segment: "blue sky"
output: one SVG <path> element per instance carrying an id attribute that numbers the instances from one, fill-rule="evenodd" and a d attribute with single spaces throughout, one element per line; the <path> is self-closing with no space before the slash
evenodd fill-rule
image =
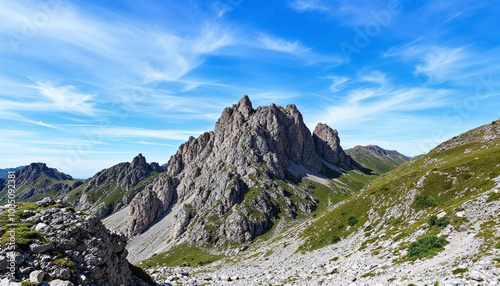
<path id="1" fill-rule="evenodd" d="M 187 138 L 211 130 L 223 109 L 248 94 L 254 106 L 293 103 L 297 105 L 310 129 L 323 122 L 338 130 L 344 148 L 360 145 L 375 144 L 413 156 L 426 152 L 441 142 L 465 131 L 499 118 L 500 114 L 500 4 L 496 1 L 330 1 L 308 0 L 259 1 L 239 0 L 203 1 L 77 1 L 59 0 L 33 1 L 0 1 L 0 133 L 0 169 L 41 161 L 79 178 L 85 178 L 118 162 L 129 161 L 140 152 L 149 160 L 165 163 Z"/>

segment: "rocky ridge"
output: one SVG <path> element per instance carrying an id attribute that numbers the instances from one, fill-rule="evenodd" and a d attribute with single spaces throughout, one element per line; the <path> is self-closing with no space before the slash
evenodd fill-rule
<path id="1" fill-rule="evenodd" d="M 144 190 L 145 186 L 152 182 L 160 173 L 166 170 L 155 162 L 147 163 L 146 159 L 141 153 L 130 162 L 124 162 L 103 170 L 99 172 L 89 179 L 82 185 L 63 197 L 64 201 L 79 209 L 96 215 L 101 218 L 105 217 L 129 204 L 136 195 Z"/>
<path id="2" fill-rule="evenodd" d="M 83 184 L 82 180 L 76 180 L 69 175 L 61 172 L 54 168 L 50 168 L 44 163 L 31 163 L 31 164 L 15 172 L 15 184 L 17 189 L 16 196 L 16 201 L 35 201 L 49 194 L 50 195 L 55 197 L 69 192 Z M 0 204 L 5 204 L 7 200 L 7 179 L 0 179 Z"/>
<path id="3" fill-rule="evenodd" d="M 141 275 L 140 270 L 130 265 L 127 260 L 126 239 L 124 235 L 108 231 L 97 217 L 87 215 L 59 202 L 55 202 L 48 197 L 36 203 L 22 204 L 10 207 L 6 205 L 0 209 L 2 244 L 0 251 L 0 277 L 3 285 L 16 285 L 8 282 L 8 276 L 11 271 L 9 264 L 11 258 L 15 263 L 15 279 L 19 281 L 30 282 L 34 285 L 93 285 L 151 285 L 134 275 Z M 9 244 L 9 237 L 13 229 L 15 234 L 15 244 Z M 14 211 L 16 220 L 14 225 L 9 219 L 10 210 Z"/>

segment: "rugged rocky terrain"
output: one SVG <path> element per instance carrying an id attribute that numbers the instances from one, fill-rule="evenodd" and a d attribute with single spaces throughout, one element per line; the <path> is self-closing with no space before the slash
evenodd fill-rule
<path id="1" fill-rule="evenodd" d="M 358 145 L 354 147 L 346 150 L 346 153 L 362 166 L 373 171 L 378 174 L 386 173 L 394 169 L 402 164 L 407 161 L 411 159 L 411 158 L 400 153 L 394 150 L 387 150 L 375 145 L 371 145 L 363 146 Z"/>
<path id="2" fill-rule="evenodd" d="M 456 137 L 440 145 L 427 154 L 414 158 L 392 171 L 382 175 L 368 184 L 361 192 L 339 203 L 332 205 L 315 217 L 299 220 L 288 228 L 276 229 L 266 237 L 262 237 L 246 248 L 231 249 L 216 257 L 214 251 L 198 252 L 196 257 L 185 249 L 181 254 L 175 251 L 152 257 L 142 263 L 157 281 L 174 285 L 194 283 L 209 285 L 439 285 L 500 285 L 500 202 L 500 119 Z M 217 260 L 205 266 L 203 261 Z M 426 243 L 433 240 L 443 243 Z M 182 267 L 174 267 L 176 263 Z"/>
<path id="3" fill-rule="evenodd" d="M 47 167 L 47 165 L 43 163 L 33 163 L 15 172 L 16 197 L 16 201 L 36 201 L 46 196 L 56 197 L 69 192 L 83 184 L 82 180 L 74 180 L 71 176 L 58 171 L 56 169 Z M 7 179 L 0 179 L 0 205 L 7 203 Z"/>
<path id="4" fill-rule="evenodd" d="M 340 145 L 340 140 L 337 132 L 324 124 L 318 124 L 313 134 L 306 126 L 300 113 L 294 105 L 289 105 L 285 108 L 274 105 L 254 108 L 246 95 L 239 103 L 225 109 L 212 132 L 207 132 L 197 138 L 191 137 L 168 162 L 168 171 L 162 174 L 132 201 L 128 207 L 106 219 L 105 223 L 111 228 L 123 231 L 131 238 L 130 246 L 134 259 L 141 260 L 161 251 L 185 242 L 203 247 L 214 245 L 220 248 L 232 243 L 249 244 L 258 236 L 268 232 L 283 219 L 292 221 L 309 215 L 339 201 L 361 189 L 368 180 L 375 178 L 345 153 Z"/>
<path id="5" fill-rule="evenodd" d="M 139 193 L 143 191 L 145 187 L 158 177 L 159 173 L 163 172 L 166 170 L 155 162 L 148 164 L 145 157 L 141 153 L 130 162 L 124 162 L 103 170 L 99 172 L 91 178 L 87 180 L 80 186 L 64 196 L 63 200 L 75 207 L 82 210 L 96 215 L 101 218 L 105 217 L 129 204 L 134 197 Z"/>
<path id="6" fill-rule="evenodd" d="M 151 285 L 152 281 L 146 282 L 135 276 L 138 275 L 147 281 L 148 277 L 137 267 L 130 266 L 127 260 L 126 239 L 123 234 L 114 233 L 107 230 L 97 217 L 88 215 L 76 210 L 68 205 L 64 205 L 48 197 L 36 203 L 23 203 L 11 207 L 5 206 L 0 209 L 2 244 L 0 251 L 0 277 L 2 285 L 9 285 L 9 274 L 12 273 L 11 266 L 15 272 L 15 280 L 23 281 L 23 285 L 38 285 L 43 282 L 48 285 Z M 15 266 L 9 262 L 14 261 Z"/>

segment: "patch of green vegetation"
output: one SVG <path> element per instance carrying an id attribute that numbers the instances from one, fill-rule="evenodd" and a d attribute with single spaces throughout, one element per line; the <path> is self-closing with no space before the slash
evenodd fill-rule
<path id="1" fill-rule="evenodd" d="M 350 226 L 354 226 L 358 221 L 358 219 L 356 217 L 352 216 L 351 215 L 348 219 L 348 223 Z"/>
<path id="2" fill-rule="evenodd" d="M 360 276 L 361 278 L 374 277 L 377 275 L 373 272 L 369 272 L 367 273 L 366 273 Z"/>
<path id="3" fill-rule="evenodd" d="M 467 173 L 468 174 L 463 174 L 462 177 L 463 180 L 467 180 L 471 178 L 473 176 L 471 174 Z"/>
<path id="4" fill-rule="evenodd" d="M 323 175 L 330 179 L 332 179 L 337 178 L 341 176 L 341 174 L 334 170 L 333 170 L 324 164 L 322 164 L 322 170 L 319 172 Z"/>
<path id="5" fill-rule="evenodd" d="M 450 223 L 450 219 L 447 217 L 443 217 L 439 218 L 435 215 L 431 215 L 433 216 L 429 217 L 428 222 L 429 226 L 433 227 L 431 226 L 445 227 Z"/>
<path id="6" fill-rule="evenodd" d="M 418 240 L 413 242 L 409 245 L 408 252 L 408 257 L 413 258 L 420 258 L 425 257 L 443 249 L 444 246 L 449 243 L 447 240 L 441 237 L 433 236 L 427 236 Z"/>
<path id="7" fill-rule="evenodd" d="M 76 264 L 67 257 L 61 257 L 63 258 L 58 258 L 53 261 L 53 264 L 65 267 L 72 269 L 75 268 Z"/>
<path id="8" fill-rule="evenodd" d="M 468 271 L 468 268 L 457 268 L 453 270 L 452 273 L 452 274 L 457 275 L 457 274 L 464 273 Z"/>
<path id="9" fill-rule="evenodd" d="M 416 197 L 416 201 L 415 203 L 418 208 L 423 208 L 434 207 L 437 205 L 434 200 L 430 199 L 429 200 L 427 196 L 418 196 Z"/>
<path id="10" fill-rule="evenodd" d="M 442 185 L 442 189 L 445 190 L 451 189 L 453 186 L 452 182 L 447 182 L 443 184 Z"/>
<path id="11" fill-rule="evenodd" d="M 27 225 L 29 224 L 19 224 L 15 225 L 10 226 L 15 229 L 14 234 L 14 241 L 20 248 L 24 249 L 28 249 L 29 245 L 39 241 L 44 238 L 41 233 L 31 229 Z M 2 235 L 2 245 L 10 241 L 11 233 L 7 232 Z"/>
<path id="12" fill-rule="evenodd" d="M 333 257 L 333 258 L 329 260 L 331 261 L 338 261 L 339 259 L 339 257 Z"/>
<path id="13" fill-rule="evenodd" d="M 206 250 L 195 246 L 190 246 L 186 243 L 183 243 L 173 247 L 168 251 L 151 257 L 143 261 L 138 265 L 146 268 L 150 268 L 160 266 L 172 267 L 179 266 L 200 266 L 208 264 L 221 259 L 225 257 L 224 255 L 212 254 Z"/>
<path id="14" fill-rule="evenodd" d="M 341 241 L 341 238 L 338 236 L 333 236 L 332 239 L 332 244 L 339 243 L 337 242 Z"/>

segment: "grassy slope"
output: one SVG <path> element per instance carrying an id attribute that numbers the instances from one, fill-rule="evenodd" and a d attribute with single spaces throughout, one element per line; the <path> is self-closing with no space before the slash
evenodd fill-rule
<path id="1" fill-rule="evenodd" d="M 484 135 L 482 131 L 483 126 L 455 138 L 453 142 L 458 142 L 462 140 L 465 144 L 448 144 L 449 148 L 442 150 L 435 149 L 428 154 L 413 159 L 396 169 L 379 177 L 367 186 L 364 191 L 348 199 L 345 204 L 329 212 L 309 226 L 302 234 L 304 243 L 299 250 L 311 250 L 320 248 L 331 243 L 334 236 L 344 238 L 355 231 L 364 229 L 370 210 L 375 211 L 383 218 L 393 205 L 404 205 L 410 198 L 405 198 L 410 190 L 414 189 L 419 195 L 435 202 L 436 207 L 418 207 L 414 201 L 409 207 L 414 210 L 413 217 L 403 216 L 390 218 L 390 225 L 383 225 L 376 229 L 380 222 L 375 222 L 371 225 L 375 230 L 375 240 L 377 231 L 384 229 L 387 236 L 399 237 L 412 233 L 419 227 L 427 223 L 428 217 L 444 210 L 456 228 L 464 221 L 454 215 L 452 211 L 464 202 L 492 188 L 495 184 L 492 179 L 500 175 L 500 143 L 498 138 L 485 143 L 480 140 Z M 352 215 L 359 221 L 353 226 L 348 228 L 348 219 Z M 426 174 L 423 187 L 418 187 L 417 183 Z M 406 223 L 411 219 L 416 220 L 413 224 Z M 500 124 L 497 120 L 491 127 Z"/>
<path id="2" fill-rule="evenodd" d="M 374 173 L 379 174 L 385 173 L 390 171 L 396 168 L 406 162 L 405 160 L 399 157 L 395 156 L 381 156 L 380 154 L 376 154 L 374 151 L 370 150 L 366 147 L 359 148 L 353 149 L 349 154 L 355 161 L 359 163 L 364 167 L 373 170 Z"/>

